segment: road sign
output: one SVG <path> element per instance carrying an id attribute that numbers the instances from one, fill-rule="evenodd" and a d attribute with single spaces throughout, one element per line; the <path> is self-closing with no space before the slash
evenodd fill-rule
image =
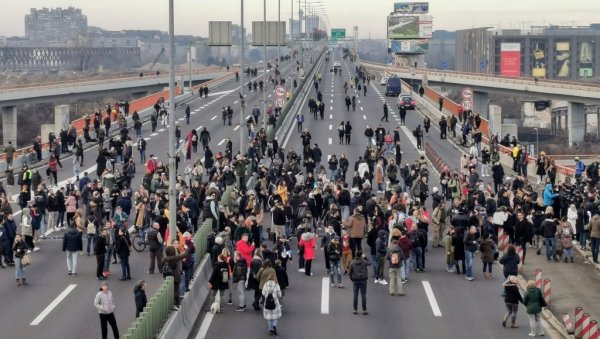
<path id="1" fill-rule="evenodd" d="M 471 110 L 473 109 L 473 105 L 472 101 L 468 100 L 464 100 L 463 102 L 462 100 L 462 106 L 464 110 Z"/>
<path id="2" fill-rule="evenodd" d="M 276 99 L 275 103 L 276 103 L 277 106 L 281 107 L 285 104 L 285 100 L 283 99 Z"/>
<path id="3" fill-rule="evenodd" d="M 285 96 L 285 88 L 281 86 L 277 86 L 275 90 L 275 93 L 278 98 L 284 98 Z"/>
<path id="4" fill-rule="evenodd" d="M 444 61 L 442 63 L 442 69 L 448 69 L 448 62 Z"/>
<path id="5" fill-rule="evenodd" d="M 346 35 L 346 31 L 345 28 L 332 28 L 331 31 L 331 39 L 334 40 L 345 39 Z"/>
<path id="6" fill-rule="evenodd" d="M 463 88 L 461 92 L 461 95 L 464 100 L 469 101 L 473 98 L 473 92 L 471 88 Z"/>

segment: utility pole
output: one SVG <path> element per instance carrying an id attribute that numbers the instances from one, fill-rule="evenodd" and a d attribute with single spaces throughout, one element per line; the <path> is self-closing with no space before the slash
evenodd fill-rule
<path id="1" fill-rule="evenodd" d="M 281 60 L 281 50 L 280 32 L 280 25 L 281 17 L 280 19 L 281 11 L 281 7 L 280 9 L 281 1 L 282 0 L 278 0 L 278 12 L 277 31 L 277 37 L 278 59 L 277 63 L 278 67 Z"/>
<path id="2" fill-rule="evenodd" d="M 267 69 L 267 56 L 266 41 L 267 37 L 266 16 L 266 0 L 263 1 L 264 4 L 263 13 L 264 14 L 263 19 L 263 51 L 264 55 L 263 62 L 264 66 L 263 77 L 264 86 L 263 87 L 263 98 L 262 127 L 266 129 L 266 93 L 268 86 L 266 77 Z"/>
<path id="3" fill-rule="evenodd" d="M 193 96 L 192 83 L 192 44 L 190 44 L 189 51 L 189 62 L 188 66 L 189 74 L 189 80 L 188 84 L 189 86 L 189 91 L 192 96 Z"/>
<path id="4" fill-rule="evenodd" d="M 244 84 L 245 64 L 245 39 L 244 16 L 244 0 L 240 0 L 241 2 L 241 46 L 240 65 L 240 69 L 239 73 L 240 77 L 240 86 L 239 90 L 240 98 L 240 124 L 239 128 L 240 132 L 240 154 L 244 154 L 244 140 L 243 131 L 245 111 L 245 100 L 243 92 L 245 87 Z"/>
<path id="5" fill-rule="evenodd" d="M 169 186 L 168 190 L 169 196 L 168 206 L 169 214 L 169 234 L 170 246 L 177 237 L 176 228 L 176 201 L 177 197 L 176 190 L 176 165 L 175 120 L 175 107 L 176 103 L 175 90 L 175 55 L 174 32 L 174 0 L 169 0 L 169 111 L 168 116 L 169 126 L 168 130 L 169 170 Z"/>

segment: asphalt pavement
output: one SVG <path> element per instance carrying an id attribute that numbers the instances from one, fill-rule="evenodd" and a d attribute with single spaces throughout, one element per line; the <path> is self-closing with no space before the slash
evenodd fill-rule
<path id="1" fill-rule="evenodd" d="M 4 274 L 0 275 L 0 283 L 4 286 L 0 291 L 0 297 L 6 307 L 0 310 L 0 326 L 3 330 L 2 338 L 26 337 L 31 338 L 99 338 L 100 334 L 97 312 L 93 305 L 93 300 L 100 284 L 95 277 L 95 257 L 79 256 L 78 276 L 67 276 L 67 272 L 65 256 L 62 252 L 62 232 L 48 233 L 48 238 L 39 242 L 40 251 L 33 253 L 33 264 L 26 269 L 28 286 L 16 287 L 13 268 L 3 269 Z M 178 108 L 176 112 L 177 123 L 181 126 L 183 138 L 192 128 L 199 129 L 206 127 L 210 131 L 212 140 L 210 144 L 213 152 L 224 151 L 226 138 L 232 138 L 234 154 L 239 148 L 239 128 L 246 129 L 245 124 L 239 127 L 239 100 L 238 89 L 239 83 L 233 82 L 209 94 L 209 98 L 197 98 L 190 102 L 191 114 L 190 124 L 186 126 L 184 115 L 185 105 Z M 151 275 L 146 273 L 149 260 L 147 251 L 142 253 L 132 253 L 130 260 L 132 280 L 126 282 L 120 281 L 120 265 L 111 265 L 112 276 L 108 280 L 115 299 L 116 307 L 115 313 L 122 335 L 133 321 L 135 314 L 135 306 L 133 296 L 133 288 L 137 280 L 146 280 L 148 284 L 147 296 L 150 298 L 163 279 L 159 274 Z M 147 156 L 154 154 L 162 161 L 167 162 L 168 140 L 168 130 L 159 126 L 156 132 L 152 134 L 150 123 L 144 123 L 142 131 L 143 136 L 147 141 Z M 95 168 L 97 147 L 91 147 L 85 151 L 85 160 L 80 172 L 87 171 L 92 179 L 96 179 Z M 74 181 L 72 170 L 72 156 L 61 158 L 64 167 L 58 171 L 59 186 L 66 184 L 67 180 Z M 248 93 L 245 89 L 246 97 L 246 117 L 250 113 L 255 104 L 262 108 L 262 95 L 261 91 Z M 136 176 L 132 182 L 133 189 L 139 187 L 145 170 L 145 164 L 140 163 L 139 151 L 134 147 L 134 158 L 137 167 Z M 234 110 L 233 126 L 224 126 L 221 117 L 221 107 L 231 105 Z M 282 64 L 282 74 L 288 78 L 286 85 L 291 86 L 296 67 L 293 60 Z M 267 85 L 267 100 L 273 100 L 273 85 Z M 17 211 L 15 219 L 20 220 L 18 205 L 13 205 L 13 210 Z M 178 172 L 182 173 L 186 163 L 183 159 Z M 192 161 L 202 156 L 201 152 L 192 156 Z M 257 81 L 263 77 L 260 72 Z"/>
<path id="2" fill-rule="evenodd" d="M 297 258 L 287 266 L 290 285 L 283 303 L 283 315 L 278 326 L 279 335 L 286 338 L 363 338 L 367 337 L 378 338 L 525 338 L 528 333 L 528 322 L 525 309 L 520 306 L 517 323 L 520 327 L 515 329 L 503 328 L 501 322 L 505 309 L 501 293 L 503 280 L 500 265 L 493 265 L 494 279 L 483 280 L 481 261 L 477 256 L 474 261 L 474 281 L 470 282 L 461 275 L 445 272 L 445 250 L 429 248 L 427 255 L 427 271 L 423 273 L 411 272 L 408 283 L 404 285 L 405 296 L 389 296 L 387 287 L 369 280 L 367 291 L 367 301 L 368 315 L 352 315 L 352 283 L 347 277 L 343 277 L 344 289 L 331 288 L 325 270 L 322 250 L 317 251 L 313 268 L 314 276 L 309 277 L 297 271 Z M 337 60 L 342 61 L 343 76 L 330 75 L 328 64 L 323 66 L 321 88 L 327 107 L 324 120 L 314 120 L 306 108 L 303 112 L 305 116 L 304 127 L 309 129 L 312 135 L 311 143 L 318 143 L 323 152 L 325 164 L 327 155 L 345 153 L 353 166 L 356 159 L 364 153 L 366 142 L 363 132 L 367 124 L 374 128 L 380 124 L 387 129 L 393 129 L 398 125 L 395 98 L 384 98 L 378 83 L 372 82 L 365 97 L 360 92 L 355 112 L 347 112 L 344 102 L 343 82 L 351 75 L 355 76 L 355 64 L 343 59 L 338 49 L 329 63 Z M 256 312 L 250 309 L 245 312 L 234 312 L 237 300 L 234 295 L 234 305 L 224 307 L 224 313 L 216 315 L 202 315 L 200 331 L 192 334 L 191 338 L 232 338 L 242 334 L 249 339 L 266 337 L 268 328 L 261 312 Z M 408 112 L 406 121 L 407 125 L 401 136 L 403 160 L 411 162 L 422 154 L 416 147 L 416 143 L 410 132 L 424 119 L 416 112 Z M 351 145 L 339 145 L 336 128 L 340 121 L 349 121 L 353 127 Z M 290 137 L 283 146 L 292 147 L 300 154 L 300 135 L 294 127 Z M 383 101 L 387 102 L 390 109 L 389 123 L 381 122 Z M 451 145 L 436 149 L 440 152 L 450 151 Z M 363 248 L 368 252 L 369 248 L 363 239 Z M 247 291 L 246 298 L 252 298 L 252 291 Z M 296 242 L 292 241 L 292 248 L 296 250 Z M 349 94 L 358 94 L 351 88 Z M 352 174 L 347 173 L 348 181 Z"/>

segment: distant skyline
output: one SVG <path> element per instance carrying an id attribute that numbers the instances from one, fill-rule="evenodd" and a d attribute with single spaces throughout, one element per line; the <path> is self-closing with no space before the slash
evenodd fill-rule
<path id="1" fill-rule="evenodd" d="M 519 29 L 533 25 L 587 26 L 591 23 L 600 23 L 600 0 L 582 0 L 575 2 L 560 0 L 507 0 L 501 1 L 483 0 L 430 0 L 430 13 L 433 17 L 433 30 L 455 30 L 486 26 Z M 77 1 L 47 0 L 20 0 L 3 7 L 3 19 L 0 25 L 0 36 L 24 36 L 24 16 L 30 12 L 30 8 L 66 8 L 70 6 L 80 8 L 87 17 L 89 26 L 96 26 L 108 30 L 168 30 L 168 0 L 127 1 L 119 0 L 81 0 Z M 320 0 L 329 19 L 328 28 L 346 28 L 347 36 L 351 35 L 353 26 L 359 26 L 359 38 L 386 38 L 386 17 L 393 9 L 393 1 L 372 0 L 368 1 L 350 0 Z M 208 21 L 217 20 L 232 21 L 235 25 L 240 23 L 240 0 L 175 0 L 175 33 L 185 35 L 208 36 Z M 244 0 L 246 30 L 251 34 L 251 22 L 263 19 L 263 1 L 255 0 Z M 267 20 L 277 20 L 277 1 L 267 0 Z M 282 0 L 281 5 L 281 21 L 289 20 L 291 0 Z M 298 18 L 298 1 L 294 1 L 294 18 Z"/>

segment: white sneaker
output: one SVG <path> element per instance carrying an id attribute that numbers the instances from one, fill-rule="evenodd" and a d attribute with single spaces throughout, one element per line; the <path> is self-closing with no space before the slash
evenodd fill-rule
<path id="1" fill-rule="evenodd" d="M 301 269 L 300 269 L 297 271 L 304 273 L 305 271 L 305 269 L 303 268 Z"/>
<path id="2" fill-rule="evenodd" d="M 529 337 L 534 337 L 537 335 L 533 333 L 529 333 L 529 335 L 528 333 Z"/>
<path id="3" fill-rule="evenodd" d="M 374 282 L 375 283 L 380 283 L 380 280 L 379 279 L 375 279 Z"/>
<path id="4" fill-rule="evenodd" d="M 36 252 L 40 250 L 40 248 L 36 246 L 37 247 L 34 247 L 33 251 Z"/>
<path id="5" fill-rule="evenodd" d="M 380 283 L 383 285 L 388 285 L 388 282 L 386 280 L 382 279 L 381 281 L 380 279 Z"/>

